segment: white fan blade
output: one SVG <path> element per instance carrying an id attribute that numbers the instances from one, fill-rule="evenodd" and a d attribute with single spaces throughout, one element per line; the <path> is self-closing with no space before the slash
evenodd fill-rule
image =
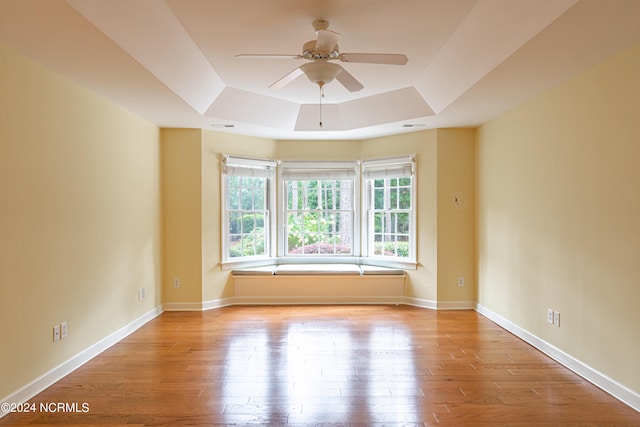
<path id="1" fill-rule="evenodd" d="M 345 53 L 340 54 L 339 59 L 344 62 L 365 63 L 387 64 L 396 65 L 405 65 L 408 61 L 407 55 L 401 54 L 392 54 L 370 53 Z"/>
<path id="2" fill-rule="evenodd" d="M 248 58 L 269 59 L 298 59 L 303 58 L 299 55 L 289 54 L 239 54 L 234 56 L 237 58 Z"/>
<path id="3" fill-rule="evenodd" d="M 354 76 L 347 72 L 344 68 L 340 67 L 341 71 L 337 74 L 336 78 L 345 88 L 351 92 L 359 91 L 364 87 Z"/>
<path id="4" fill-rule="evenodd" d="M 315 47 L 316 50 L 323 53 L 328 53 L 332 52 L 341 36 L 340 34 L 329 30 L 318 30 L 316 35 L 318 35 Z"/>
<path id="5" fill-rule="evenodd" d="M 299 68 L 297 68 L 292 71 L 280 79 L 269 86 L 269 88 L 278 89 L 280 89 L 284 87 L 300 76 L 304 74 L 302 70 Z"/>

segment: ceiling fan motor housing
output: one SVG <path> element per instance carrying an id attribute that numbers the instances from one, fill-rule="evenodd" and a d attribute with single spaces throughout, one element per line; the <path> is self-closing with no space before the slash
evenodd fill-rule
<path id="1" fill-rule="evenodd" d="M 317 40 L 312 40 L 307 42 L 303 46 L 303 50 L 302 55 L 305 59 L 314 60 L 319 60 L 337 59 L 339 56 L 339 49 L 337 44 L 331 52 L 322 52 L 316 49 Z"/>

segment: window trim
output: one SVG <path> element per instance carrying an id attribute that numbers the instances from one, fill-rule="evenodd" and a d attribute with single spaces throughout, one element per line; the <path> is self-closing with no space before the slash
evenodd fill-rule
<path id="1" fill-rule="evenodd" d="M 347 260 L 357 261 L 360 250 L 360 210 L 361 201 L 360 160 L 354 161 L 279 161 L 277 175 L 278 189 L 276 214 L 278 231 L 277 258 L 278 264 L 283 263 L 330 263 L 343 262 Z M 340 179 L 345 176 L 353 180 L 352 188 L 353 206 L 353 218 L 352 255 L 326 255 L 322 256 L 314 255 L 286 255 L 287 229 L 285 224 L 286 218 L 286 182 L 297 176 L 313 180 L 332 179 Z"/>
<path id="2" fill-rule="evenodd" d="M 418 201 L 415 154 L 404 156 L 368 160 L 332 161 L 284 161 L 223 154 L 221 162 L 220 186 L 221 236 L 221 268 L 225 270 L 287 264 L 357 264 L 413 270 L 417 269 L 417 247 L 418 239 L 416 234 Z M 285 255 L 286 229 L 285 225 L 286 181 L 283 177 L 283 171 L 290 174 L 293 170 L 312 178 L 314 173 L 318 173 L 318 179 L 331 179 L 330 170 L 343 172 L 350 169 L 354 181 L 352 190 L 354 207 L 353 242 L 353 255 Z M 371 251 L 369 237 L 369 208 L 371 201 L 371 192 L 370 188 L 372 172 L 392 174 L 402 170 L 407 171 L 410 166 L 412 203 L 410 218 L 410 250 L 409 258 L 369 255 Z M 228 253 L 229 228 L 228 224 L 226 175 L 231 168 L 245 169 L 259 175 L 266 175 L 267 194 L 268 228 L 265 246 L 268 250 L 266 255 L 229 258 Z"/>
<path id="3" fill-rule="evenodd" d="M 275 183 L 277 162 L 273 160 L 258 158 L 235 156 L 223 154 L 221 164 L 220 200 L 221 220 L 221 265 L 223 269 L 264 266 L 274 264 L 274 258 L 276 241 L 273 237 L 276 227 L 276 219 L 273 211 L 275 206 Z M 268 228 L 265 234 L 265 255 L 234 257 L 229 257 L 229 229 L 228 225 L 229 215 L 227 208 L 227 194 L 228 190 L 226 179 L 230 172 L 238 176 L 261 177 L 266 178 L 266 196 L 265 201 L 268 220 L 265 220 L 265 224 Z"/>
<path id="4" fill-rule="evenodd" d="M 417 191 L 415 159 L 415 154 L 407 156 L 367 160 L 362 161 L 362 186 L 363 202 L 361 220 L 362 235 L 366 237 L 362 244 L 362 264 L 412 269 L 417 269 L 417 237 L 416 233 L 417 209 Z M 371 222 L 372 188 L 373 180 L 381 178 L 395 178 L 409 174 L 411 180 L 411 203 L 409 232 L 410 240 L 408 258 L 393 257 L 373 254 L 372 242 L 373 228 Z"/>

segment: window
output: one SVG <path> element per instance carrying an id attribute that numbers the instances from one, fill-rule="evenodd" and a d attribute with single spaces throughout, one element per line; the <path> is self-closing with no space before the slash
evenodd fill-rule
<path id="1" fill-rule="evenodd" d="M 270 212 L 272 204 L 272 183 L 275 176 L 275 162 L 255 159 L 233 157 L 225 156 L 223 166 L 223 236 L 223 261 L 238 261 L 272 257 L 271 237 L 272 221 Z"/>
<path id="2" fill-rule="evenodd" d="M 358 204 L 356 199 L 358 178 L 357 174 L 358 162 L 338 163 L 322 163 L 306 162 L 304 163 L 285 163 L 281 164 L 282 202 L 281 226 L 282 232 L 281 256 L 355 256 L 359 247 L 357 243 L 358 229 L 356 210 Z"/>
<path id="3" fill-rule="evenodd" d="M 274 161 L 241 157 L 225 156 L 222 165 L 222 240 L 223 264 L 226 268 L 249 267 L 282 262 L 291 263 L 351 262 L 400 268 L 416 268 L 416 201 L 415 163 L 412 156 L 365 161 L 333 162 Z M 276 169 L 278 186 L 276 191 Z"/>
<path id="4" fill-rule="evenodd" d="M 414 164 L 413 157 L 405 158 L 377 160 L 363 162 L 362 169 L 362 174 L 364 182 L 366 216 L 363 220 L 367 242 L 366 253 L 369 257 L 400 261 L 415 262 L 415 215 Z"/>

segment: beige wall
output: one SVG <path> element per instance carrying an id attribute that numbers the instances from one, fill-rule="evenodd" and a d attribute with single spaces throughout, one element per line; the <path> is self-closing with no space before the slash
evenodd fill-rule
<path id="1" fill-rule="evenodd" d="M 439 303 L 475 301 L 475 249 L 474 245 L 475 215 L 475 133 L 473 129 L 438 129 L 437 134 L 437 255 L 437 299 Z M 458 277 L 463 277 L 464 286 L 458 286 Z"/>
<path id="2" fill-rule="evenodd" d="M 612 58 L 478 129 L 477 136 L 477 264 L 479 303 L 631 389 L 640 392 L 640 371 L 637 366 L 640 355 L 640 267 L 640 146 L 638 132 L 640 117 L 640 47 L 636 46 Z M 546 322 L 547 307 L 561 312 L 561 327 L 554 327 Z"/>
<path id="3" fill-rule="evenodd" d="M 9 394 L 163 303 L 202 303 L 232 297 L 233 288 L 228 271 L 220 270 L 220 158 L 223 153 L 285 159 L 367 159 L 416 153 L 418 162 L 418 269 L 409 273 L 407 297 L 442 303 L 473 300 L 574 357 L 633 390 L 640 390 L 640 373 L 634 364 L 640 357 L 637 327 L 640 323 L 640 269 L 640 174 L 636 166 L 640 153 L 635 123 L 640 119 L 640 49 L 637 45 L 474 131 L 465 129 L 439 129 L 361 141 L 278 141 L 196 130 L 159 129 L 0 46 L 0 126 L 1 254 L 0 319 L 5 326 L 2 342 L 0 396 Z M 69 337 L 55 344 L 51 340 L 52 326 L 64 321 L 69 323 Z M 546 323 L 547 307 L 561 312 L 560 328 Z M 138 302 L 137 289 L 146 288 L 146 299 Z M 457 276 L 465 276 L 465 287 L 457 287 Z M 173 288 L 173 277 L 180 277 L 181 288 Z"/>
<path id="4" fill-rule="evenodd" d="M 0 45 L 0 254 L 0 323 L 2 330 L 0 357 L 0 398 L 10 394 L 161 304 L 160 286 L 161 262 L 159 131 L 155 126 L 109 103 Z M 52 342 L 52 327 L 63 321 L 68 321 L 68 338 L 56 343 Z M 146 288 L 146 299 L 138 301 L 138 288 Z"/>
<path id="5" fill-rule="evenodd" d="M 163 129 L 161 133 L 162 173 L 163 258 L 163 303 L 185 302 L 198 303 L 202 298 L 202 275 L 200 271 L 202 255 L 202 233 L 201 220 L 202 204 L 201 131 L 192 129 Z M 174 279 L 179 279 L 180 287 L 174 287 Z"/>
<path id="6" fill-rule="evenodd" d="M 437 301 L 437 207 L 436 203 L 437 193 L 437 131 L 433 130 L 424 131 L 368 140 L 364 141 L 362 145 L 362 159 L 369 159 L 381 158 L 409 154 L 416 154 L 417 179 L 416 188 L 418 194 L 417 217 L 417 255 L 418 269 L 413 271 L 408 271 L 408 280 L 406 292 L 406 296 L 431 301 Z"/>
<path id="7" fill-rule="evenodd" d="M 221 159 L 224 154 L 231 154 L 265 158 L 275 158 L 276 143 L 272 140 L 207 131 L 203 133 L 202 156 L 202 251 L 203 255 L 201 268 L 203 280 L 202 301 L 211 301 L 234 296 L 229 270 L 222 271 L 220 267 L 221 258 L 221 240 L 220 171 Z"/>
<path id="8" fill-rule="evenodd" d="M 361 141 L 322 141 L 272 140 L 221 133 L 182 129 L 163 130 L 164 248 L 165 303 L 204 303 L 222 300 L 233 296 L 233 285 L 229 271 L 221 270 L 220 160 L 223 153 L 289 160 L 341 160 L 368 159 L 413 154 L 417 155 L 418 179 L 418 219 L 417 230 L 419 267 L 414 271 L 410 271 L 406 296 L 431 302 L 442 301 L 472 301 L 474 294 L 473 192 L 474 188 L 474 132 L 470 130 L 432 130 Z M 464 289 L 457 286 L 457 276 L 464 276 L 466 281 Z M 181 277 L 181 289 L 173 288 L 173 277 Z M 445 207 L 440 207 L 439 193 L 448 194 L 444 198 Z M 461 202 L 458 206 L 451 201 L 455 193 Z M 439 251 L 447 252 L 445 257 L 438 258 Z M 441 279 L 439 269 L 444 273 Z"/>
<path id="9" fill-rule="evenodd" d="M 177 129 L 158 130 L 155 126 L 97 97 L 0 45 L 0 272 L 0 322 L 4 327 L 0 357 L 0 397 L 8 395 L 163 303 L 199 303 L 224 299 L 234 295 L 228 272 L 220 270 L 220 155 L 224 153 L 286 159 L 367 159 L 416 153 L 418 162 L 418 269 L 410 272 L 406 297 L 447 303 L 477 299 L 480 304 L 630 388 L 640 391 L 640 341 L 638 337 L 640 289 L 640 174 L 636 164 L 640 154 L 636 128 L 640 118 L 640 47 L 636 46 L 476 130 L 461 129 L 432 130 L 361 141 L 278 141 L 197 130 Z M 53 344 L 51 327 L 64 321 L 69 323 L 69 338 Z M 561 328 L 546 324 L 546 308 L 561 311 Z M 146 289 L 146 299 L 138 302 L 138 288 Z M 465 276 L 465 288 L 457 287 L 457 276 Z M 173 277 L 181 278 L 181 288 L 173 288 Z"/>
<path id="10" fill-rule="evenodd" d="M 337 141 L 333 140 L 323 141 L 318 141 L 280 140 L 277 144 L 277 158 L 281 160 L 360 160 L 361 142 L 356 140 L 344 141 Z"/>

